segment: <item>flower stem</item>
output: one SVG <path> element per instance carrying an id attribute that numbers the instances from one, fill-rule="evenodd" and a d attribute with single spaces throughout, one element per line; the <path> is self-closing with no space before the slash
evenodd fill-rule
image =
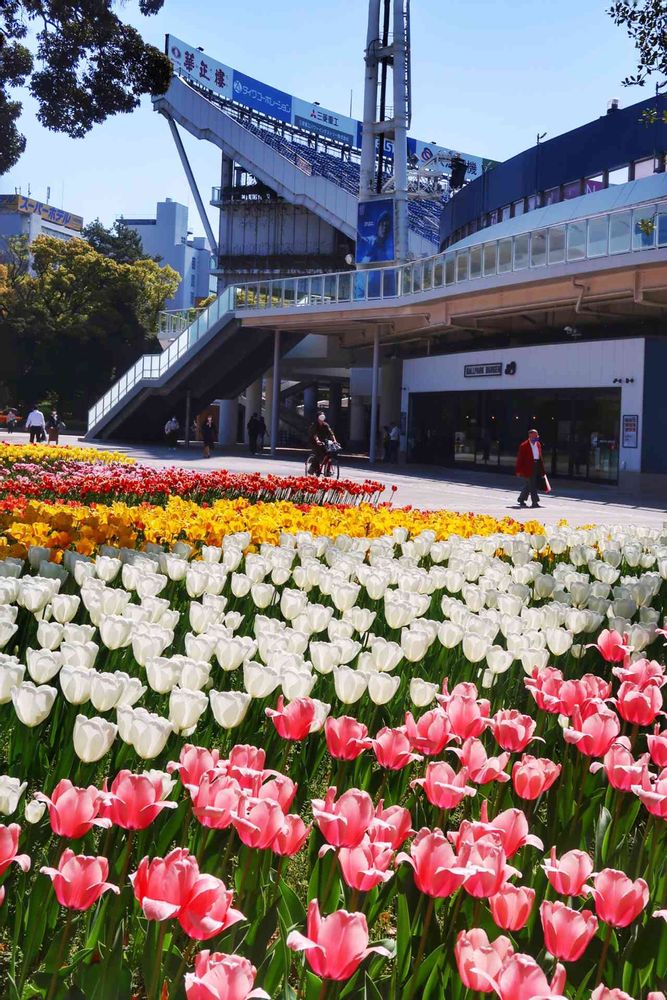
<path id="1" fill-rule="evenodd" d="M 54 968 L 46 998 L 46 1000 L 51 1000 L 55 995 L 64 955 L 70 934 L 73 911 L 68 909 L 66 920 L 61 939 Z"/>
<path id="2" fill-rule="evenodd" d="M 160 978 L 160 971 L 162 964 L 162 959 L 163 943 L 167 928 L 166 921 L 162 921 L 159 929 L 155 955 L 155 961 L 151 978 L 151 982 L 148 991 L 148 1000 L 159 1000 Z"/>
<path id="3" fill-rule="evenodd" d="M 613 928 L 609 924 L 604 941 L 596 976 L 596 987 L 599 986 L 602 980 L 610 943 Z"/>

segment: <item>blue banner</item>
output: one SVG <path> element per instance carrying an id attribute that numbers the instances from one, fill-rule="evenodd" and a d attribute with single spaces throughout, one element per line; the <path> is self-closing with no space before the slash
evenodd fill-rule
<path id="1" fill-rule="evenodd" d="M 233 95 L 233 100 L 252 108 L 269 116 L 291 123 L 292 113 L 292 100 L 291 96 L 268 85 L 245 75 L 238 70 L 234 70 Z"/>
<path id="2" fill-rule="evenodd" d="M 389 198 L 384 198 L 360 203 L 358 207 L 357 241 L 356 246 L 356 263 L 385 263 L 395 260 L 394 239 L 394 209 L 393 200 Z"/>

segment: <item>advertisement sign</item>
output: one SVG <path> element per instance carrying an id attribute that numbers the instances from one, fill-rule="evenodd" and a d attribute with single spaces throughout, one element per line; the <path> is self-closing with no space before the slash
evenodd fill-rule
<path id="1" fill-rule="evenodd" d="M 292 100 L 291 96 L 268 85 L 255 80 L 234 69 L 233 92 L 233 99 L 238 102 L 272 117 L 287 122 L 291 122 L 292 110 Z"/>
<path id="2" fill-rule="evenodd" d="M 19 212 L 25 214 L 38 214 L 42 219 L 78 232 L 83 229 L 83 218 L 79 216 L 22 195 L 0 195 L 0 211 Z"/>
<path id="3" fill-rule="evenodd" d="M 167 35 L 167 53 L 177 74 L 190 79 L 194 82 L 211 90 L 220 96 L 230 100 L 234 97 L 232 86 L 234 74 L 233 69 L 211 58 L 197 48 L 189 45 L 172 35 Z"/>
<path id="4" fill-rule="evenodd" d="M 626 415 L 624 414 L 622 418 L 622 446 L 625 448 L 638 448 L 638 433 L 639 419 L 638 415 Z"/>
<path id="5" fill-rule="evenodd" d="M 464 365 L 464 377 L 478 377 L 501 376 L 503 372 L 503 366 L 502 362 L 493 362 L 495 363 L 475 364 L 468 364 Z"/>
<path id="6" fill-rule="evenodd" d="M 358 203 L 358 214 L 356 250 L 356 263 L 383 263 L 393 261 L 395 256 L 394 245 L 394 224 L 393 201 L 389 198 Z"/>
<path id="7" fill-rule="evenodd" d="M 316 104 L 308 103 L 292 96 L 292 123 L 298 128 L 315 132 L 324 137 L 346 143 L 352 147 L 356 146 L 357 136 L 357 121 L 353 119 L 335 113 Z"/>

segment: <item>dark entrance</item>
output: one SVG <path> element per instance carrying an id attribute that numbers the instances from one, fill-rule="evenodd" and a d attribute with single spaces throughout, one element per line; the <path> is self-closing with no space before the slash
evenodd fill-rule
<path id="1" fill-rule="evenodd" d="M 547 472 L 552 476 L 611 483 L 617 483 L 621 395 L 620 389 L 565 389 L 502 391 L 471 391 L 411 394 L 408 436 L 408 461 L 453 467 L 472 467 L 513 473 L 518 446 L 533 425 L 540 433 Z"/>

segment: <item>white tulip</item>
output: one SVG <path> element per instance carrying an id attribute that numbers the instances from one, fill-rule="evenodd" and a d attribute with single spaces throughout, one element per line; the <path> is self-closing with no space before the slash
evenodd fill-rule
<path id="1" fill-rule="evenodd" d="M 98 555 L 95 561 L 95 572 L 98 578 L 102 580 L 106 583 L 112 582 L 121 570 L 122 564 L 120 559 L 102 555 Z"/>
<path id="2" fill-rule="evenodd" d="M 255 661 L 246 661 L 243 665 L 243 670 L 244 686 L 249 695 L 255 698 L 266 698 L 277 688 L 281 681 L 281 676 L 279 672 L 274 670 Z"/>
<path id="3" fill-rule="evenodd" d="M 372 673 L 368 679 L 368 692 L 371 699 L 376 705 L 384 705 L 392 699 L 400 686 L 401 680 L 400 676 L 383 673 Z"/>
<path id="4" fill-rule="evenodd" d="M 90 700 L 91 685 L 93 678 L 97 675 L 96 671 L 83 667 L 65 664 L 61 669 L 59 676 L 60 687 L 65 698 L 70 704 L 81 705 Z"/>
<path id="5" fill-rule="evenodd" d="M 94 642 L 76 643 L 66 641 L 61 644 L 60 651 L 62 655 L 64 665 L 81 667 L 85 669 L 92 669 L 99 650 L 99 648 Z"/>
<path id="6" fill-rule="evenodd" d="M 354 606 L 343 613 L 343 619 L 351 624 L 356 632 L 364 636 L 371 628 L 376 618 L 377 613 L 368 609 Z"/>
<path id="7" fill-rule="evenodd" d="M 78 715 L 74 723 L 73 736 L 74 749 L 79 759 L 86 763 L 93 763 L 98 761 L 110 750 L 119 728 L 109 721 L 99 717 L 88 718 L 83 715 Z"/>
<path id="8" fill-rule="evenodd" d="M 223 553 L 222 547 L 210 545 L 203 545 L 201 552 L 203 561 L 210 564 L 219 563 Z"/>
<path id="9" fill-rule="evenodd" d="M 59 595 L 52 597 L 52 607 L 53 615 L 57 622 L 64 624 L 69 623 L 77 614 L 80 604 L 80 597 L 76 595 Z"/>
<path id="10" fill-rule="evenodd" d="M 271 580 L 274 585 L 278 586 L 282 586 L 290 579 L 291 571 L 289 568 L 281 566 L 276 566 L 272 569 L 271 576 Z"/>
<path id="11" fill-rule="evenodd" d="M 192 633 L 186 633 L 184 642 L 187 656 L 194 660 L 206 662 L 210 662 L 216 647 L 219 640 L 216 636 L 205 633 L 197 636 Z"/>
<path id="12" fill-rule="evenodd" d="M 471 632 L 469 632 L 464 635 L 462 642 L 462 650 L 465 657 L 472 663 L 476 663 L 481 662 L 485 658 L 490 646 L 490 642 L 486 639 Z"/>
<path id="13" fill-rule="evenodd" d="M 531 649 L 523 650 L 518 654 L 524 670 L 527 675 L 531 675 L 535 667 L 541 670 L 547 666 L 549 661 L 549 651 L 545 648 L 535 648 Z"/>
<path id="14" fill-rule="evenodd" d="M 92 641 L 95 634 L 95 629 L 93 626 L 84 624 L 78 625 L 72 623 L 64 624 L 64 641 L 72 645 L 81 645 Z"/>
<path id="15" fill-rule="evenodd" d="M 11 692 L 23 682 L 25 671 L 25 667 L 14 657 L 10 658 L 5 654 L 0 654 L 0 705 L 5 704 L 11 701 Z"/>
<path id="16" fill-rule="evenodd" d="M 0 650 L 5 648 L 5 647 L 18 630 L 18 626 L 8 621 L 0 621 Z"/>
<path id="17" fill-rule="evenodd" d="M 18 807 L 19 801 L 27 786 L 27 782 L 21 783 L 19 778 L 12 777 L 8 775 L 0 775 L 0 814 L 8 816 L 14 813 Z"/>
<path id="18" fill-rule="evenodd" d="M 136 589 L 137 593 L 142 600 L 152 597 L 156 597 L 164 588 L 167 584 L 168 578 L 162 574 L 156 573 L 150 574 L 142 574 L 138 577 Z"/>
<path id="19" fill-rule="evenodd" d="M 280 601 L 280 607 L 283 617 L 290 622 L 305 612 L 308 605 L 307 597 L 302 591 L 285 588 L 282 593 Z"/>
<path id="20" fill-rule="evenodd" d="M 361 650 L 361 643 L 351 638 L 342 637 L 335 640 L 335 645 L 339 652 L 339 664 L 344 665 L 351 663 L 357 656 Z"/>
<path id="21" fill-rule="evenodd" d="M 99 673 L 95 672 L 90 682 L 90 701 L 97 712 L 106 712 L 116 707 L 123 691 L 123 678 L 113 673 Z"/>
<path id="22" fill-rule="evenodd" d="M 354 629 L 351 623 L 346 620 L 332 618 L 327 627 L 327 634 L 333 643 L 339 639 L 351 639 L 354 633 Z"/>
<path id="23" fill-rule="evenodd" d="M 550 628 L 545 631 L 547 645 L 550 651 L 556 656 L 563 655 L 572 647 L 573 637 L 570 631 L 560 628 Z"/>
<path id="24" fill-rule="evenodd" d="M 36 615 L 48 604 L 52 596 L 50 590 L 44 586 L 33 583 L 23 583 L 22 581 L 17 598 L 19 605 Z"/>
<path id="25" fill-rule="evenodd" d="M 37 650 L 30 648 L 26 650 L 26 658 L 29 675 L 35 683 L 40 684 L 48 683 L 60 671 L 62 664 L 62 656 L 60 652 L 52 652 L 48 650 Z"/>
<path id="26" fill-rule="evenodd" d="M 234 632 L 239 629 L 246 616 L 237 611 L 229 611 L 224 616 L 224 626 Z"/>
<path id="27" fill-rule="evenodd" d="M 241 724 L 245 718 L 252 699 L 252 695 L 242 692 L 233 691 L 221 692 L 212 690 L 209 695 L 212 712 L 217 723 L 224 729 L 232 729 Z"/>
<path id="28" fill-rule="evenodd" d="M 148 621 L 153 624 L 159 623 L 164 614 L 168 612 L 170 608 L 170 604 L 167 599 L 154 596 L 146 596 L 142 598 L 140 607 L 146 610 L 148 617 Z"/>
<path id="29" fill-rule="evenodd" d="M 204 661 L 189 660 L 183 664 L 179 686 L 196 691 L 200 691 L 210 682 L 211 663 Z"/>
<path id="30" fill-rule="evenodd" d="M 173 730 L 172 724 L 169 720 L 149 712 L 142 708 L 119 707 L 117 711 L 118 729 L 122 739 L 133 746 L 138 755 L 144 759 L 151 759 L 157 756 L 163 751 L 170 734 Z"/>
<path id="31" fill-rule="evenodd" d="M 415 616 L 409 603 L 391 598 L 388 592 L 385 596 L 384 606 L 385 618 L 390 629 L 398 629 L 410 623 Z"/>
<path id="32" fill-rule="evenodd" d="M 85 561 L 81 559 L 76 561 L 73 568 L 74 579 L 80 588 L 86 580 L 89 580 L 95 577 L 95 564 L 91 561 Z"/>
<path id="33" fill-rule="evenodd" d="M 290 701 L 299 698 L 309 697 L 316 681 L 316 677 L 306 670 L 285 670 L 282 674 L 281 685 L 284 696 Z"/>
<path id="34" fill-rule="evenodd" d="M 232 671 L 238 668 L 244 661 L 252 658 L 257 650 L 257 643 L 252 640 L 248 637 L 233 637 L 218 641 L 216 645 L 215 652 L 216 658 L 221 668 L 225 671 Z"/>
<path id="35" fill-rule="evenodd" d="M 356 604 L 361 588 L 359 584 L 345 583 L 340 582 L 332 591 L 331 597 L 335 607 L 340 612 L 344 612 L 350 609 Z"/>
<path id="36" fill-rule="evenodd" d="M 192 598 L 198 598 L 205 592 L 208 581 L 208 569 L 205 563 L 196 563 L 188 566 L 185 576 L 187 594 Z"/>
<path id="37" fill-rule="evenodd" d="M 129 646 L 131 644 L 134 627 L 133 623 L 128 618 L 115 614 L 113 615 L 103 615 L 100 621 L 99 626 L 100 638 L 105 647 L 110 650 L 115 650 Z"/>
<path id="38" fill-rule="evenodd" d="M 420 678 L 413 677 L 410 681 L 409 693 L 412 703 L 419 708 L 423 708 L 433 703 L 436 695 L 439 690 L 439 684 L 426 681 Z"/>
<path id="39" fill-rule="evenodd" d="M 463 638 L 463 630 L 461 626 L 451 621 L 443 621 L 438 628 L 438 639 L 443 647 L 449 649 L 453 649 L 461 643 Z"/>
<path id="40" fill-rule="evenodd" d="M 160 694 L 168 693 L 179 683 L 181 675 L 182 667 L 172 659 L 164 657 L 157 657 L 147 661 L 145 668 L 148 683 L 152 690 Z"/>
<path id="41" fill-rule="evenodd" d="M 398 643 L 386 640 L 381 637 L 374 637 L 371 641 L 371 656 L 377 671 L 384 672 L 391 672 L 396 668 L 403 658 L 403 649 Z"/>
<path id="42" fill-rule="evenodd" d="M 309 646 L 309 653 L 315 670 L 322 674 L 330 674 L 334 667 L 340 665 L 340 650 L 336 643 L 318 642 L 311 642 Z"/>
<path id="43" fill-rule="evenodd" d="M 333 672 L 335 691 L 339 700 L 345 704 L 356 704 L 366 691 L 368 682 L 368 675 L 356 671 L 348 667 L 336 667 Z"/>
<path id="44" fill-rule="evenodd" d="M 131 677 L 125 672 L 116 671 L 115 675 L 122 680 L 122 691 L 116 707 L 125 706 L 133 706 L 142 698 L 147 689 L 137 677 Z"/>
<path id="45" fill-rule="evenodd" d="M 323 727 L 331 708 L 330 704 L 325 703 L 317 699 L 311 699 L 315 709 L 315 714 L 313 720 L 309 729 L 309 733 L 314 733 L 320 731 Z"/>
<path id="46" fill-rule="evenodd" d="M 185 688 L 175 688 L 170 692 L 169 703 L 169 719 L 176 733 L 188 736 L 194 732 L 198 722 L 208 705 L 208 696 L 199 690 L 192 690 Z"/>
<path id="47" fill-rule="evenodd" d="M 188 571 L 188 563 L 186 559 L 173 554 L 163 553 L 160 558 L 160 567 L 172 581 L 180 581 L 184 579 Z"/>
<path id="48" fill-rule="evenodd" d="M 38 623 L 36 635 L 40 648 L 52 651 L 57 649 L 63 640 L 64 634 L 64 630 L 63 625 L 56 622 L 50 622 L 42 620 Z"/>
<path id="49" fill-rule="evenodd" d="M 408 661 L 413 663 L 420 662 L 424 657 L 430 645 L 428 634 L 422 631 L 413 630 L 405 628 L 401 630 L 401 647 L 403 654 Z"/>
<path id="50" fill-rule="evenodd" d="M 497 645 L 493 645 L 487 650 L 486 657 L 487 666 L 491 673 L 496 675 L 504 673 L 510 668 L 514 660 L 513 654 L 509 651 Z"/>
<path id="51" fill-rule="evenodd" d="M 241 548 L 237 547 L 233 547 L 224 551 L 223 560 L 223 565 L 226 571 L 233 572 L 238 568 L 242 561 L 243 557 L 243 552 Z"/>
<path id="52" fill-rule="evenodd" d="M 135 630 L 131 639 L 131 644 L 134 658 L 139 665 L 144 666 L 149 660 L 162 655 L 165 649 L 168 644 L 164 635 L 157 632 L 140 631 Z"/>
<path id="53" fill-rule="evenodd" d="M 39 823 L 43 817 L 47 806 L 46 802 L 38 801 L 34 799 L 26 802 L 24 812 L 26 822 L 33 824 Z"/>
<path id="54" fill-rule="evenodd" d="M 251 585 L 251 596 L 256 608 L 263 609 L 269 606 L 273 603 L 276 594 L 275 587 L 271 584 L 258 582 Z"/>
<path id="55" fill-rule="evenodd" d="M 47 718 L 51 711 L 57 695 L 57 689 L 46 685 L 37 686 L 28 680 L 13 688 L 11 692 L 11 698 L 17 716 L 22 723 L 31 728 L 40 724 Z"/>

